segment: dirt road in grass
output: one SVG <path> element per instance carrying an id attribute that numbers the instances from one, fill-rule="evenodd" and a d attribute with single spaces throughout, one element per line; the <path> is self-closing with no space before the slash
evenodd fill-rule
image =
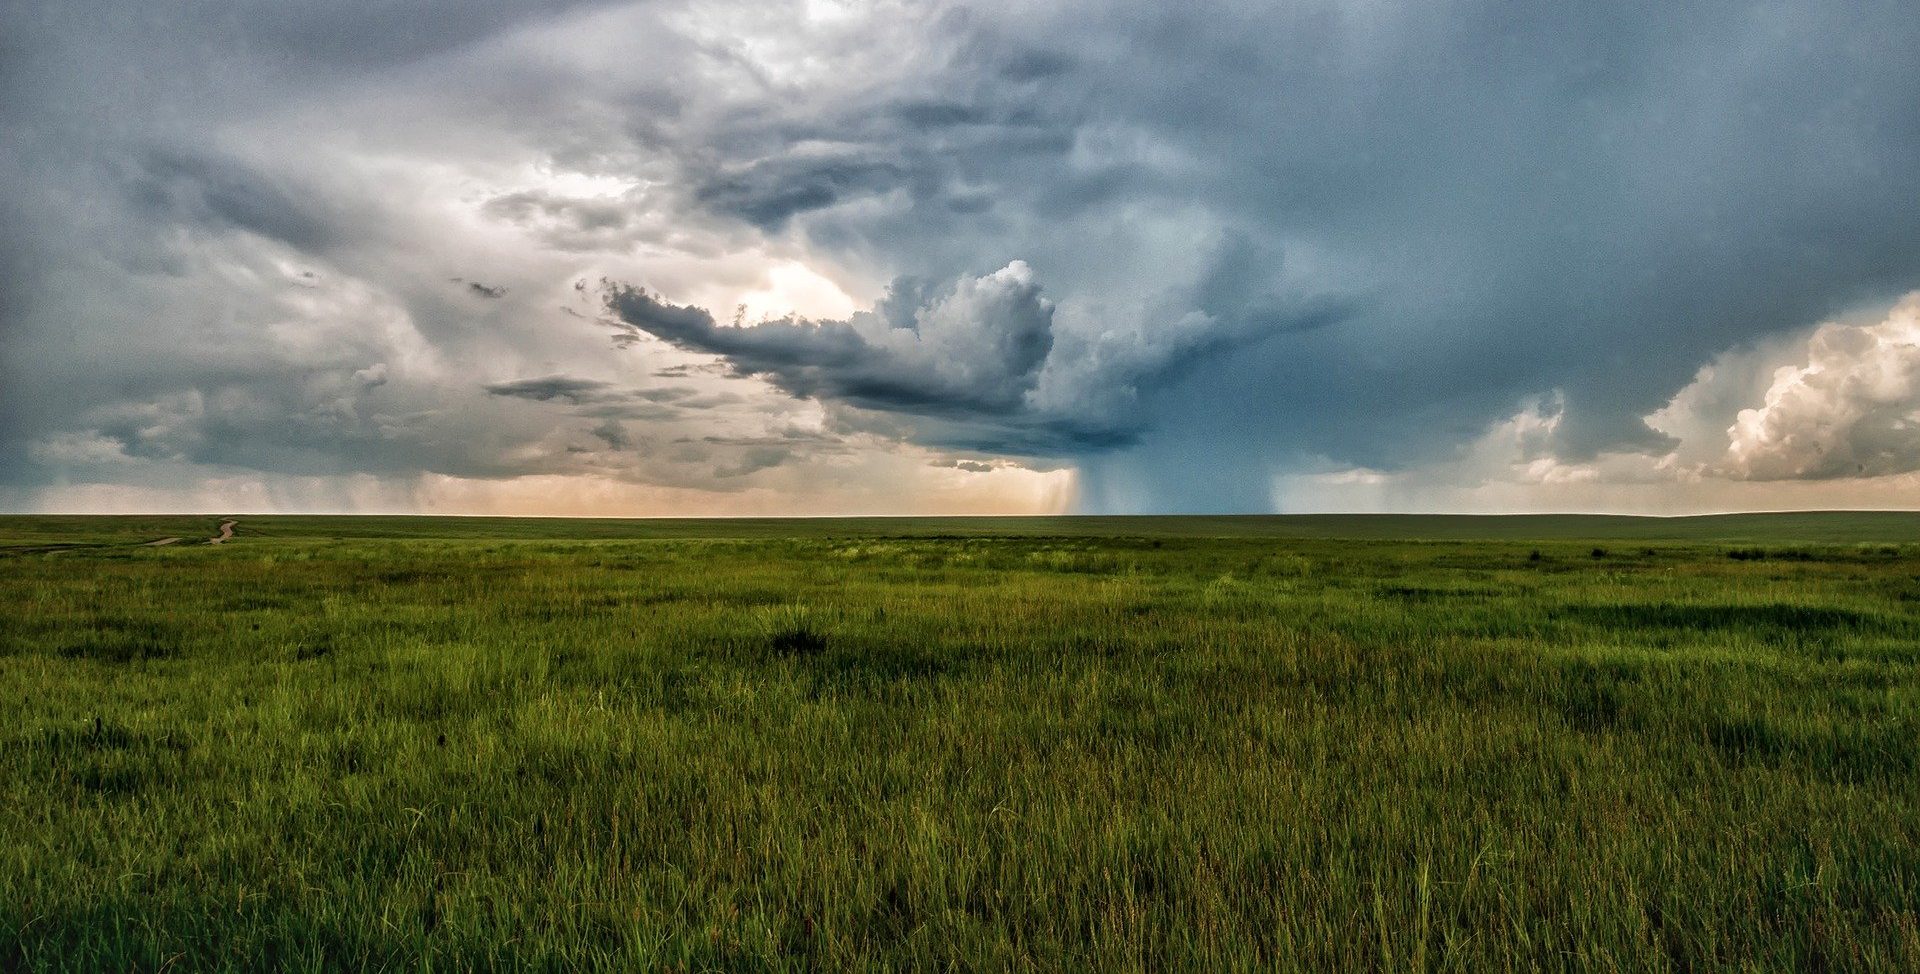
<path id="1" fill-rule="evenodd" d="M 225 519 L 221 524 L 217 534 L 209 538 L 205 543 L 213 545 L 218 545 L 232 539 L 234 535 L 234 529 L 238 523 L 237 519 Z M 167 537 L 143 543 L 145 547 L 162 547 L 179 543 L 185 539 L 179 537 Z"/>

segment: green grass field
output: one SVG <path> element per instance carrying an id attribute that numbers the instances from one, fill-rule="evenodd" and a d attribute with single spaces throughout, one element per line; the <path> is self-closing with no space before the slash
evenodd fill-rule
<path id="1" fill-rule="evenodd" d="M 245 517 L 231 543 L 205 546 L 218 517 L 0 518 L 0 968 L 44 970 L 622 969 L 627 970 L 1920 970 L 1920 514 L 1815 514 L 1699 518 L 1093 518 L 751 521 L 617 521 Z"/>

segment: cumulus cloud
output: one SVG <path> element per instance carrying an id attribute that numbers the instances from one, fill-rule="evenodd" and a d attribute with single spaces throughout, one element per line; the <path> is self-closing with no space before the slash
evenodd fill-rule
<path id="1" fill-rule="evenodd" d="M 1577 455 L 1568 450 L 1565 434 L 1572 408 L 1563 392 L 1530 399 L 1443 459 L 1389 470 L 1347 466 L 1325 458 L 1307 458 L 1273 480 L 1275 506 L 1291 510 L 1606 509 L 1655 513 L 1775 509 L 1812 506 L 1910 507 L 1920 483 L 1920 291 L 1881 314 L 1865 314 L 1724 351 L 1644 421 L 1664 439 L 1657 445 Z"/>
<path id="2" fill-rule="evenodd" d="M 889 489 L 983 489 L 1014 474 L 932 464 L 1013 456 L 1070 478 L 1088 510 L 1242 510 L 1268 507 L 1274 472 L 1490 478 L 1536 492 L 1645 482 L 1789 485 L 1902 469 L 1905 344 L 1884 329 L 1809 345 L 1802 328 L 1841 309 L 1883 303 L 1920 282 L 1913 185 L 1920 180 L 1920 115 L 1911 110 L 1920 22 L 1911 3 L 1717 0 L 1636 9 L 1439 2 L 1166 5 L 1146 2 L 830 4 L 728 0 L 240 4 L 106 1 L 15 5 L 0 73 L 0 490 L 36 503 L 41 492 L 201 475 L 237 484 L 306 477 L 355 485 L 283 495 L 399 505 L 445 496 L 406 487 L 429 477 L 481 508 L 491 479 L 591 478 L 580 503 L 727 493 L 727 511 L 776 484 L 824 510 L 828 489 L 890 511 Z M 822 433 L 770 467 L 746 455 L 796 424 Z M 1462 464 L 1493 429 L 1526 459 Z M 608 315 L 586 281 L 645 281 Z M 1515 405 L 1551 390 L 1526 422 Z"/>
<path id="3" fill-rule="evenodd" d="M 1729 443 L 1722 468 L 1729 476 L 1757 480 L 1813 479 L 1874 476 L 1920 470 L 1920 292 L 1901 301 L 1882 322 L 1868 325 L 1824 324 L 1804 343 L 1804 360 L 1777 368 L 1759 406 L 1741 410 L 1728 433 Z"/>
<path id="4" fill-rule="evenodd" d="M 1235 242 L 1198 286 L 1165 294 L 1141 306 L 1119 309 L 1076 306 L 1063 321 L 1026 264 L 1017 260 L 988 275 L 963 277 L 941 288 L 913 278 L 898 279 L 874 309 L 843 320 L 812 321 L 790 317 L 750 324 L 721 325 L 703 308 L 673 304 L 642 288 L 616 285 L 606 294 L 608 313 L 619 322 L 687 350 L 720 356 L 738 376 L 762 376 L 792 396 L 825 400 L 869 411 L 924 416 L 949 422 L 909 434 L 929 442 L 1007 453 L 1071 454 L 1128 445 L 1148 421 L 1138 409 L 1140 395 L 1211 352 L 1291 331 L 1311 330 L 1339 321 L 1352 312 L 1349 301 L 1286 298 L 1229 277 L 1247 277 L 1245 246 Z"/>
<path id="5" fill-rule="evenodd" d="M 617 286 L 607 293 L 608 312 L 625 324 L 688 350 L 721 356 L 739 376 L 763 376 L 790 395 L 842 401 L 862 408 L 955 418 L 1012 417 L 1023 409 L 1053 346 L 1053 303 L 1045 298 L 1028 265 L 1015 261 L 988 275 L 962 278 L 907 312 L 900 299 L 916 286 L 902 281 L 878 312 L 865 312 L 843 321 L 811 321 L 789 318 L 752 324 L 719 325 L 707 310 L 669 303 L 639 287 Z"/>

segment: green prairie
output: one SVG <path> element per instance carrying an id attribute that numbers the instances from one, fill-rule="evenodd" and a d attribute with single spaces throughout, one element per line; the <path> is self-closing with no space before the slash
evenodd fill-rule
<path id="1" fill-rule="evenodd" d="M 1920 514 L 1837 513 L 1699 518 L 1116 518 L 629 521 L 243 517 L 231 543 L 209 546 L 217 517 L 0 517 L 0 968 L 38 970 L 1458 970 L 1920 970 Z"/>

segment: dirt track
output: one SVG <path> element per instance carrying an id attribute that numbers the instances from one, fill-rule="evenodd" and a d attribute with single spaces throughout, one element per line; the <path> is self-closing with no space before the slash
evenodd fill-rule
<path id="1" fill-rule="evenodd" d="M 234 537 L 234 530 L 238 523 L 237 519 L 224 519 L 217 534 L 207 539 L 206 544 L 218 545 L 230 540 Z M 180 537 L 167 537 L 141 544 L 147 547 L 159 547 L 172 545 L 185 540 Z"/>

